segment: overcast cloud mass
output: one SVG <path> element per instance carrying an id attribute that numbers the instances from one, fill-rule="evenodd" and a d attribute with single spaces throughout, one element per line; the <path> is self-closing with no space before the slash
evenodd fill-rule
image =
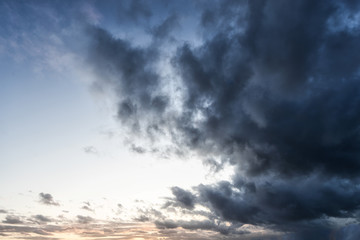
<path id="1" fill-rule="evenodd" d="M 138 154 L 150 154 L 170 162 L 174 158 L 183 158 L 187 161 L 201 161 L 214 177 L 226 169 L 234 169 L 229 177 L 212 184 L 198 182 L 190 189 L 183 189 L 181 182 L 171 188 L 172 196 L 165 197 L 162 207 L 149 206 L 141 210 L 135 221 L 151 223 L 163 234 L 171 239 L 211 239 L 211 235 L 200 235 L 209 232 L 220 233 L 213 239 L 283 239 L 296 240 L 329 239 L 351 240 L 360 239 L 360 5 L 358 1 L 314 1 L 310 0 L 246 1 L 134 1 L 113 1 L 67 2 L 72 10 L 64 13 L 75 16 L 81 27 L 76 37 L 84 42 L 79 53 L 95 77 L 91 87 L 114 100 L 117 108 L 113 113 L 123 131 L 126 147 Z M 62 206 L 48 193 L 39 193 L 40 203 L 54 207 Z M 9 214 L 4 219 L 1 231 L 13 224 L 23 223 L 22 218 Z M 92 224 L 97 221 L 93 217 L 77 215 L 76 224 Z M 53 219 L 40 214 L 32 217 L 39 224 L 52 223 Z M 89 213 L 97 212 L 88 201 L 81 207 Z M 77 14 L 76 4 L 89 6 L 81 14 Z M 63 3 L 44 1 L 54 7 Z M 90 147 L 84 151 L 99 154 Z"/>

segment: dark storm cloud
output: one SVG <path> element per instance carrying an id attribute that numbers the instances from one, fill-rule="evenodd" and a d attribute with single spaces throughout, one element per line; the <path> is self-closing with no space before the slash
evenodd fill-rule
<path id="1" fill-rule="evenodd" d="M 291 3 L 279 1 L 275 3 L 251 1 L 249 8 L 248 26 L 244 34 L 231 35 L 227 32 L 220 33 L 208 40 L 199 48 L 191 48 L 188 44 L 180 47 L 174 60 L 175 65 L 182 77 L 187 96 L 185 100 L 186 106 L 184 116 L 178 127 L 187 135 L 188 145 L 209 150 L 215 146 L 233 153 L 233 161 L 238 161 L 240 152 L 244 161 L 240 163 L 248 175 L 255 175 L 275 171 L 283 175 L 310 172 L 316 170 L 331 174 L 342 175 L 356 175 L 359 171 L 358 133 L 357 129 L 359 116 L 359 92 L 357 71 L 359 64 L 358 55 L 344 54 L 357 48 L 351 44 L 360 37 L 358 33 L 328 32 L 326 26 L 327 21 L 331 13 L 336 13 L 335 5 L 322 2 L 301 2 Z M 332 79 L 338 72 L 343 71 L 341 63 L 345 59 L 355 66 L 347 71 L 347 75 L 341 74 L 342 78 Z M 205 119 L 194 127 L 195 114 L 200 111 Z M 332 53 L 336 54 L 330 58 L 323 56 Z M 338 39 L 338 44 L 332 44 L 333 39 Z M 321 61 L 324 57 L 332 64 Z M 223 150 L 218 154 L 227 154 Z M 295 10 L 296 14 L 289 14 Z M 204 146 L 204 142 L 211 143 Z"/>
<path id="2" fill-rule="evenodd" d="M 307 227 L 305 223 L 313 221 L 312 225 L 316 224 L 328 217 L 341 218 L 354 218 L 356 210 L 359 208 L 360 203 L 359 186 L 353 186 L 353 183 L 347 180 L 335 179 L 327 180 L 325 184 L 323 179 L 304 179 L 287 180 L 285 181 L 273 179 L 269 179 L 265 182 L 256 184 L 243 181 L 234 185 L 227 182 L 220 183 L 216 186 L 206 186 L 200 185 L 199 190 L 201 197 L 206 204 L 226 220 L 237 222 L 247 223 L 256 225 L 261 224 L 275 224 L 280 228 L 284 230 L 291 230 L 295 223 Z"/>
<path id="3" fill-rule="evenodd" d="M 59 206 L 59 203 L 54 200 L 52 195 L 48 193 L 41 193 L 39 194 L 40 200 L 40 202 L 46 205 L 50 205 Z"/>
<path id="4" fill-rule="evenodd" d="M 216 172 L 221 170 L 225 163 L 234 165 L 236 170 L 232 182 L 221 182 L 213 186 L 200 185 L 198 189 L 199 199 L 189 192 L 177 187 L 172 188 L 175 200 L 190 210 L 196 203 L 207 207 L 224 220 L 234 223 L 246 223 L 271 227 L 276 230 L 293 232 L 298 239 L 307 239 L 328 235 L 333 227 L 328 224 L 329 218 L 358 220 L 356 213 L 360 207 L 360 193 L 358 177 L 360 173 L 360 54 L 360 24 L 354 23 L 350 26 L 350 17 L 359 12 L 359 4 L 349 1 L 215 1 L 208 4 L 199 3 L 201 16 L 198 22 L 204 41 L 194 46 L 191 42 L 179 43 L 172 55 L 170 63 L 176 76 L 163 79 L 156 66 L 162 56 L 157 47 L 152 44 L 145 46 L 135 46 L 125 40 L 116 38 L 103 29 L 93 28 L 90 32 L 92 43 L 90 52 L 92 65 L 101 79 L 96 83 L 105 88 L 113 88 L 118 98 L 118 118 L 124 126 L 130 127 L 133 133 L 144 132 L 153 142 L 166 135 L 172 140 L 173 146 L 183 152 L 192 151 L 205 157 L 204 164 L 210 166 Z M 169 19 L 153 28 L 153 38 L 159 41 L 173 30 L 174 20 Z M 180 82 L 176 89 L 181 93 L 180 104 L 173 103 L 180 100 L 169 93 L 162 92 L 163 82 L 171 82 L 176 77 Z M 179 227 L 175 222 L 169 222 L 168 226 Z"/>

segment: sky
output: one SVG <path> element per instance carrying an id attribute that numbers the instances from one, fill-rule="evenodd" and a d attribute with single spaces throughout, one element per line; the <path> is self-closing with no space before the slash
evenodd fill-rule
<path id="1" fill-rule="evenodd" d="M 199 240 L 203 239 L 246 240 L 360 240 L 360 54 L 360 2 L 351 0 L 340 1 L 282 0 L 210 0 L 123 0 L 119 1 L 81 0 L 0 0 L 0 239 L 144 239 Z"/>

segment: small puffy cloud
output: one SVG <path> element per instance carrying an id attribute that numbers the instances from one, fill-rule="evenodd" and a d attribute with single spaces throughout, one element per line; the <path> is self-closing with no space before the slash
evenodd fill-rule
<path id="1" fill-rule="evenodd" d="M 60 206 L 59 205 L 59 203 L 54 200 L 52 195 L 48 193 L 41 193 L 39 194 L 40 200 L 40 202 L 46 205 Z"/>
<path id="2" fill-rule="evenodd" d="M 4 221 L 2 221 L 3 223 L 12 224 L 22 224 L 23 222 L 18 216 L 8 215 L 7 215 Z"/>
<path id="3" fill-rule="evenodd" d="M 77 222 L 81 224 L 87 224 L 95 221 L 94 220 L 92 217 L 79 215 L 77 217 Z"/>

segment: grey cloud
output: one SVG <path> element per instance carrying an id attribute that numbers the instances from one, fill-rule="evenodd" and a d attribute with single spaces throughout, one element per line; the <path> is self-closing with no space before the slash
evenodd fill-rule
<path id="1" fill-rule="evenodd" d="M 97 149 L 93 146 L 87 146 L 83 148 L 84 152 L 89 154 L 93 154 L 97 155 L 98 153 Z"/>
<path id="2" fill-rule="evenodd" d="M 83 205 L 81 209 L 93 212 L 94 210 L 89 207 L 85 205 L 84 206 Z"/>
<path id="3" fill-rule="evenodd" d="M 340 229 L 336 232 L 336 239 L 347 240 L 355 240 L 360 238 L 360 225 L 358 224 L 350 224 Z"/>
<path id="4" fill-rule="evenodd" d="M 146 149 L 140 146 L 137 146 L 133 144 L 131 146 L 131 150 L 136 153 L 141 154 L 146 153 Z"/>
<path id="5" fill-rule="evenodd" d="M 147 222 L 152 221 L 156 219 L 161 219 L 163 218 L 163 214 L 159 211 L 153 208 L 146 209 L 140 208 L 138 210 L 138 216 L 134 218 L 135 221 L 142 222 Z"/>
<path id="6" fill-rule="evenodd" d="M 91 208 L 91 206 L 90 202 L 84 202 L 85 205 L 82 206 L 81 209 L 89 211 L 94 212 L 94 210 L 95 209 Z"/>
<path id="7" fill-rule="evenodd" d="M 133 219 L 136 221 L 139 222 L 149 222 L 150 220 L 151 219 L 147 216 L 145 215 L 141 215 Z"/>
<path id="8" fill-rule="evenodd" d="M 122 122 L 131 125 L 135 131 L 138 124 L 138 117 L 142 116 L 142 112 L 158 114 L 160 117 L 162 112 L 166 109 L 168 97 L 156 94 L 156 90 L 159 85 L 158 75 L 154 69 L 154 64 L 157 58 L 157 52 L 151 49 L 142 48 L 133 46 L 128 41 L 120 39 L 116 39 L 103 29 L 97 28 L 91 28 L 89 31 L 93 39 L 91 46 L 94 50 L 91 54 L 91 62 L 103 80 L 102 84 L 110 84 L 116 88 L 119 96 L 123 96 L 119 101 L 117 115 Z"/>
<path id="9" fill-rule="evenodd" d="M 184 115 L 178 120 L 178 126 L 186 137 L 185 142 L 189 146 L 223 156 L 228 155 L 232 162 L 239 164 L 246 174 L 255 175 L 273 171 L 286 175 L 309 173 L 316 170 L 335 175 L 355 176 L 359 169 L 358 152 L 354 146 L 358 144 L 357 126 L 358 122 L 358 83 L 357 67 L 345 71 L 347 75 L 342 74 L 343 68 L 339 61 L 351 58 L 350 62 L 360 63 L 357 57 L 349 53 L 359 45 L 353 46 L 353 41 L 359 38 L 358 32 L 345 34 L 337 32 L 330 34 L 327 30 L 327 20 L 336 10 L 336 3 L 317 3 L 300 1 L 293 4 L 281 2 L 273 3 L 257 1 L 250 1 L 249 10 L 245 33 L 232 34 L 220 31 L 198 48 L 193 48 L 187 44 L 179 48 L 174 60 L 174 65 L 181 75 L 186 93 Z M 198 111 L 204 116 L 200 123 L 195 121 Z M 323 60 L 324 57 L 338 67 L 332 67 Z M 293 9 L 297 14 L 289 16 L 287 9 Z M 229 16 L 220 16 L 221 21 L 230 21 Z M 332 44 L 333 38 L 337 38 L 340 44 Z M 341 77 L 335 78 L 335 71 L 341 72 Z M 324 55 L 339 52 L 330 58 Z"/>
<path id="10" fill-rule="evenodd" d="M 256 183 L 243 181 L 239 181 L 236 185 L 226 182 L 213 186 L 200 185 L 198 188 L 201 200 L 197 201 L 208 207 L 223 219 L 231 222 L 238 223 L 236 222 L 258 225 L 272 226 L 275 230 L 287 232 L 294 232 L 298 236 L 308 235 L 327 234 L 337 227 L 328 221 L 329 218 L 345 219 L 350 218 L 356 219 L 356 212 L 360 205 L 359 185 L 353 186 L 353 183 L 343 179 L 333 179 L 326 181 L 320 178 L 306 179 L 285 180 L 274 179 Z"/>
<path id="11" fill-rule="evenodd" d="M 38 215 L 33 216 L 33 219 L 38 222 L 41 223 L 45 223 L 52 222 L 52 219 L 49 218 L 43 215 L 40 214 Z"/>
<path id="12" fill-rule="evenodd" d="M 92 217 L 87 216 L 77 215 L 77 222 L 81 224 L 87 224 L 91 223 L 95 221 Z"/>
<path id="13" fill-rule="evenodd" d="M 52 195 L 48 193 L 41 193 L 39 194 L 40 200 L 40 202 L 46 205 L 60 206 L 59 205 L 59 203 L 54 200 Z"/>
<path id="14" fill-rule="evenodd" d="M 179 21 L 177 15 L 172 15 L 168 17 L 162 22 L 162 23 L 157 26 L 152 28 L 151 31 L 150 31 L 155 39 L 162 40 L 168 37 L 171 32 L 175 29 L 180 27 Z"/>
<path id="15" fill-rule="evenodd" d="M 2 209 L 0 209 L 0 213 L 7 213 L 7 211 Z"/>
<path id="16" fill-rule="evenodd" d="M 167 220 L 163 220 L 165 221 L 155 221 L 155 224 L 157 228 L 162 229 L 173 229 L 181 227 L 181 228 L 189 230 L 210 230 L 218 232 L 222 234 L 226 235 L 230 233 L 238 235 L 244 234 L 249 232 L 245 231 L 237 230 L 238 227 L 240 227 L 239 225 L 235 227 L 235 225 L 231 226 L 227 226 L 223 224 L 217 223 L 213 221 L 208 220 L 198 221 L 194 220 L 188 221 L 178 220 L 180 221 Z"/>
<path id="17" fill-rule="evenodd" d="M 224 163 L 226 162 L 222 161 L 220 162 L 215 160 L 212 158 L 206 158 L 208 159 L 204 159 L 202 162 L 204 166 L 208 166 L 212 172 L 216 173 L 220 171 L 224 168 Z"/>
<path id="18" fill-rule="evenodd" d="M 190 192 L 182 189 L 178 187 L 172 187 L 171 190 L 175 198 L 176 203 L 179 203 L 180 206 L 190 209 L 194 209 L 195 205 L 195 201 L 196 197 Z"/>
<path id="19" fill-rule="evenodd" d="M 149 8 L 148 3 L 147 1 L 139 0 L 134 0 L 132 1 L 122 1 L 118 9 L 118 15 L 121 23 L 122 22 L 127 22 L 127 24 L 132 23 L 141 23 L 146 24 L 146 23 L 150 18 L 153 14 L 150 7 Z"/>
<path id="20" fill-rule="evenodd" d="M 18 216 L 8 215 L 7 215 L 5 219 L 6 220 L 1 221 L 4 223 L 13 224 L 22 224 L 23 222 Z"/>
<path id="21" fill-rule="evenodd" d="M 48 236 L 52 235 L 52 232 L 57 231 L 61 229 L 61 227 L 52 226 L 46 227 L 48 228 L 43 228 L 27 226 L 23 226 L 5 225 L 0 225 L 0 232 L 4 232 L 9 234 L 16 233 L 20 233 L 25 235 L 29 233 L 34 233 L 43 236 Z M 37 237 L 39 236 L 33 238 L 37 238 L 41 239 L 41 237 Z"/>

